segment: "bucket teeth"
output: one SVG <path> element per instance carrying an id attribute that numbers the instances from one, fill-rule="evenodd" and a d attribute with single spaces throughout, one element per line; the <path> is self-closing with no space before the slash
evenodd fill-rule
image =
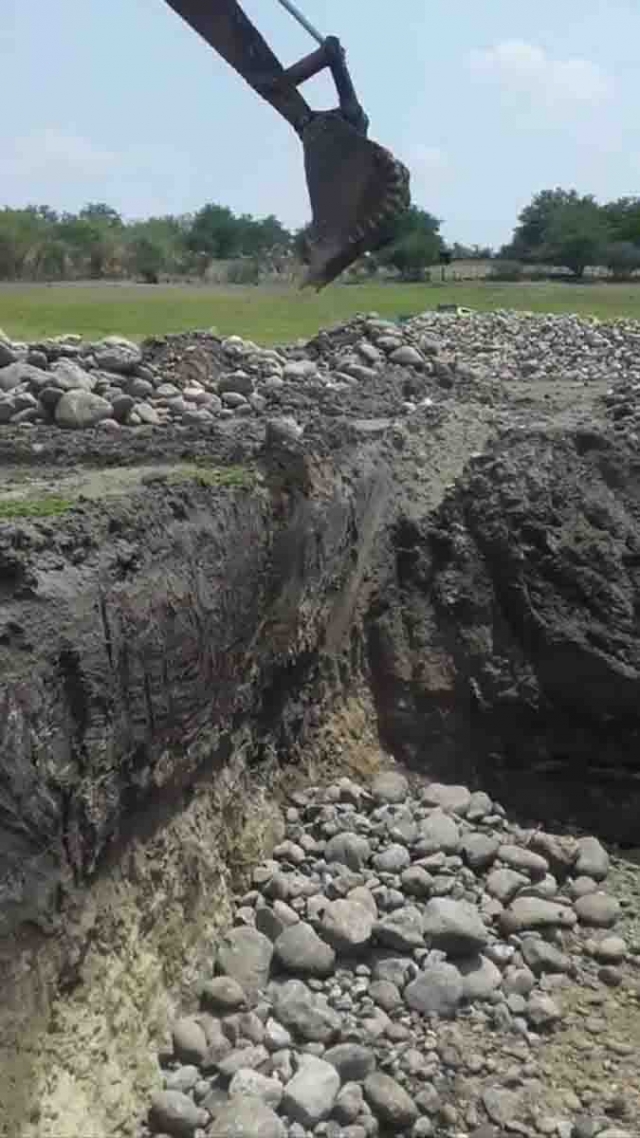
<path id="1" fill-rule="evenodd" d="M 366 251 L 379 247 L 392 218 L 410 205 L 409 172 L 387 150 L 360 135 L 343 120 L 329 112 L 313 120 L 303 137 L 306 170 L 313 215 L 307 283 L 322 288 Z"/>

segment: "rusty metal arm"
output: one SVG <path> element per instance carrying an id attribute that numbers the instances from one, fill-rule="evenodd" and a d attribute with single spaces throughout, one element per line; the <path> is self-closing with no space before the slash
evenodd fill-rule
<path id="1" fill-rule="evenodd" d="M 340 103 L 340 110 L 345 119 L 361 133 L 367 135 L 368 121 L 358 100 L 346 63 L 345 53 L 338 39 L 332 36 L 323 38 L 288 0 L 278 0 L 320 44 L 318 49 L 291 67 L 285 68 L 236 0 L 166 0 L 170 7 L 237 71 L 254 90 L 271 105 L 301 134 L 314 113 L 298 90 L 300 85 L 327 68 L 331 70 Z"/>

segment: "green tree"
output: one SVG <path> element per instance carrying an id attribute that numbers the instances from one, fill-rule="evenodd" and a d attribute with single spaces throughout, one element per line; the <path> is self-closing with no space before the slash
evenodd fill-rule
<path id="1" fill-rule="evenodd" d="M 545 240 L 540 251 L 540 258 L 553 265 L 567 268 L 578 278 L 582 277 L 587 267 L 601 264 L 609 233 L 606 221 L 601 208 L 591 196 L 568 202 L 556 209 L 545 230 Z"/>
<path id="2" fill-rule="evenodd" d="M 441 222 L 427 211 L 412 205 L 393 221 L 391 228 L 385 235 L 389 242 L 376 255 L 377 263 L 395 268 L 403 280 L 418 280 L 423 278 L 427 267 L 437 262 L 444 248 L 444 244 L 439 232 Z"/>
<path id="3" fill-rule="evenodd" d="M 548 241 L 549 228 L 559 212 L 581 201 L 594 202 L 593 198 L 581 199 L 575 189 L 567 191 L 560 188 L 544 190 L 534 195 L 532 202 L 522 210 L 518 217 L 518 224 L 515 228 L 511 242 L 501 250 L 501 256 L 506 259 L 519 260 L 540 261 Z"/>
<path id="4" fill-rule="evenodd" d="M 37 260 L 38 250 L 46 236 L 48 223 L 42 214 L 43 207 L 28 206 L 24 209 L 13 209 L 6 207 L 0 211 L 0 277 L 12 280 L 19 279 L 27 273 L 28 266 Z"/>
<path id="5" fill-rule="evenodd" d="M 640 269 L 640 246 L 628 241 L 613 241 L 604 246 L 602 262 L 610 269 L 614 278 L 621 280 L 627 278 Z"/>
<path id="6" fill-rule="evenodd" d="M 187 239 L 187 246 L 194 254 L 204 254 L 210 259 L 228 259 L 240 254 L 240 228 L 232 210 L 214 203 L 208 203 L 195 214 Z"/>
<path id="7" fill-rule="evenodd" d="M 629 242 L 640 246 L 640 197 L 626 197 L 604 205 L 603 211 L 609 227 L 612 242 Z"/>

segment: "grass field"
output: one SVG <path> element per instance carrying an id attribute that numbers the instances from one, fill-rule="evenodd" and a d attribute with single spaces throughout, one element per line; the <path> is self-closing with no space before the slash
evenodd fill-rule
<path id="1" fill-rule="evenodd" d="M 640 285 L 543 283 L 503 284 L 480 281 L 439 285 L 376 284 L 355 286 L 335 285 L 319 294 L 292 289 L 101 284 L 45 285 L 0 285 L 0 326 L 11 338 L 29 340 L 72 331 L 90 339 L 116 333 L 137 340 L 150 335 L 213 327 L 223 334 L 236 333 L 266 345 L 311 336 L 320 328 L 340 321 L 358 312 L 376 311 L 387 318 L 414 314 L 444 303 L 455 303 L 484 311 L 505 308 L 555 313 L 572 312 L 608 319 L 619 317 L 640 318 Z"/>

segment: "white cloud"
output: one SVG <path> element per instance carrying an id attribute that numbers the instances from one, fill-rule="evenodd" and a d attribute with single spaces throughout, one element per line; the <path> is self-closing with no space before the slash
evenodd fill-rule
<path id="1" fill-rule="evenodd" d="M 613 90 L 611 78 L 595 63 L 585 59 L 554 59 L 538 46 L 520 40 L 507 40 L 485 50 L 472 52 L 469 61 L 471 69 L 478 75 L 494 81 L 514 95 L 520 95 L 553 110 L 586 107 L 592 107 L 609 99 Z"/>

